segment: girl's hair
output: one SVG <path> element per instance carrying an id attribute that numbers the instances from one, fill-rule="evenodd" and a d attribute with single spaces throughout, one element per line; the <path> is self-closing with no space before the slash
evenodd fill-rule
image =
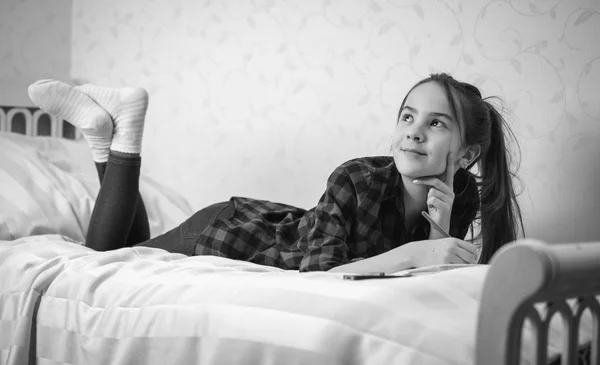
<path id="1" fill-rule="evenodd" d="M 466 146 L 480 145 L 481 151 L 480 156 L 465 169 L 477 183 L 480 197 L 479 217 L 475 218 L 480 220 L 481 228 L 477 239 L 482 239 L 483 245 L 479 263 L 488 263 L 494 253 L 503 245 L 517 239 L 520 228 L 524 235 L 524 229 L 521 212 L 516 196 L 512 181 L 515 174 L 510 168 L 510 155 L 507 148 L 507 140 L 510 136 L 518 149 L 518 144 L 515 136 L 501 114 L 488 100 L 490 98 L 483 98 L 478 88 L 470 84 L 458 81 L 444 73 L 431 75 L 415 84 L 407 94 L 402 103 L 400 113 L 410 92 L 419 85 L 429 82 L 435 82 L 443 88 L 455 118 L 458 122 L 463 141 Z M 479 176 L 469 171 L 474 165 L 478 166 Z M 470 228 L 473 232 L 473 222 Z"/>

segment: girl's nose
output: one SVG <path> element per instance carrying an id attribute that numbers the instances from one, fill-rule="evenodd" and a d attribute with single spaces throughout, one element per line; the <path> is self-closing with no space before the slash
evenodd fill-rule
<path id="1" fill-rule="evenodd" d="M 423 140 L 423 134 L 418 131 L 413 130 L 409 130 L 406 134 L 406 138 L 409 140 L 413 140 L 417 142 L 422 142 Z"/>

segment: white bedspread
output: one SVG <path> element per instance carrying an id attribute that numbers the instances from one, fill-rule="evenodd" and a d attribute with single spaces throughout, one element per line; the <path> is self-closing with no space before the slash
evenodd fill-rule
<path id="1" fill-rule="evenodd" d="M 416 277 L 380 280 L 345 281 L 339 273 L 300 273 L 215 257 L 188 257 L 150 248 L 126 248 L 110 252 L 96 252 L 56 235 L 47 235 L 0 242 L 0 364 L 28 364 L 31 358 L 39 364 L 415 364 L 473 364 L 478 298 L 488 266 L 476 266 Z M 562 340 L 555 336 L 554 354 Z"/>

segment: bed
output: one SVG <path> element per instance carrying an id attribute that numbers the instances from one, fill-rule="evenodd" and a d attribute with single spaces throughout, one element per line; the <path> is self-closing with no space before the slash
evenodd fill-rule
<path id="1" fill-rule="evenodd" d="M 343 274 L 323 272 L 301 273 L 211 256 L 191 257 L 146 247 L 125 248 L 108 252 L 95 252 L 82 244 L 98 185 L 88 149 L 76 130 L 34 108 L 1 107 L 0 157 L 0 364 L 459 364 L 600 364 L 599 349 L 600 242 L 553 244 L 524 239 L 501 248 L 489 265 L 437 266 L 407 271 L 410 275 L 401 278 L 354 281 L 343 279 Z M 169 230 L 192 213 L 187 200 L 142 172 L 140 190 L 147 206 L 153 235 Z"/>

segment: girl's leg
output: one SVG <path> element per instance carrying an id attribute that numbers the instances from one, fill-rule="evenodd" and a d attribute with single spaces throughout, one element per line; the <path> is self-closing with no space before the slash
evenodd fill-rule
<path id="1" fill-rule="evenodd" d="M 213 204 L 198 211 L 180 225 L 163 234 L 136 245 L 141 246 L 159 248 L 175 253 L 179 253 L 191 256 L 195 255 L 195 248 L 202 233 L 215 219 L 227 219 L 233 214 L 233 205 L 230 201 Z"/>
<path id="2" fill-rule="evenodd" d="M 96 204 L 88 232 L 88 246 L 93 245 L 104 247 L 111 242 L 123 242 L 123 238 L 117 234 L 118 230 L 107 229 L 106 227 L 116 227 L 120 224 L 131 224 L 130 237 L 125 245 L 137 245 L 164 249 L 170 252 L 193 255 L 196 242 L 205 228 L 216 218 L 229 216 L 233 209 L 230 202 L 217 203 L 199 211 L 179 226 L 166 233 L 150 239 L 146 211 L 138 192 L 141 144 L 145 111 L 147 107 L 147 94 L 137 95 L 135 89 L 116 89 L 87 84 L 75 88 L 91 98 L 110 114 L 114 120 L 115 129 L 101 189 Z M 131 210 L 137 197 L 137 213 Z M 99 175 L 104 167 L 97 164 Z M 102 242 L 96 244 L 96 237 L 102 238 Z M 106 238 L 111 233 L 114 237 Z M 101 216 L 102 220 L 95 220 Z M 138 88 L 137 92 L 143 91 Z"/>
<path id="3" fill-rule="evenodd" d="M 125 246 L 129 247 L 149 239 L 150 235 L 150 231 L 148 217 L 144 203 L 140 194 L 138 192 L 138 202 L 129 234 L 126 240 Z M 99 163 L 101 162 L 95 162 L 96 168 L 100 182 L 102 185 L 107 166 L 107 162 Z"/>
<path id="4" fill-rule="evenodd" d="M 160 236 L 150 239 L 146 211 L 139 195 L 139 177 L 141 161 L 140 156 L 144 117 L 147 106 L 147 94 L 141 89 L 115 89 L 89 85 L 73 88 L 69 85 L 51 80 L 44 80 L 30 86 L 29 93 L 32 100 L 42 109 L 78 126 L 90 145 L 101 183 L 101 188 L 93 211 L 88 230 L 86 245 L 97 250 L 110 250 L 138 243 L 142 246 L 159 248 L 188 255 L 193 255 L 196 242 L 204 229 L 216 219 L 229 217 L 234 212 L 231 202 L 218 203 L 199 211 L 179 226 Z"/>
<path id="5" fill-rule="evenodd" d="M 110 89 L 90 87 L 88 91 L 92 94 L 99 90 L 98 97 L 96 101 L 85 93 L 61 82 L 50 80 L 43 80 L 31 85 L 28 90 L 31 98 L 40 108 L 72 123 L 79 127 L 91 148 L 95 163 L 106 164 L 106 169 L 87 233 L 86 245 L 97 250 L 109 250 L 125 246 L 137 210 L 139 191 L 139 176 L 141 161 L 140 153 L 144 119 L 148 101 L 147 93 L 141 88 Z"/>
<path id="6" fill-rule="evenodd" d="M 89 84 L 74 88 L 88 96 L 109 113 L 113 121 L 114 131 L 107 162 L 105 166 L 97 163 L 97 169 L 102 182 L 88 229 L 86 245 L 97 250 L 110 250 L 132 245 L 145 240 L 149 238 L 149 228 L 147 216 L 143 203 L 139 194 L 139 179 L 141 163 L 141 149 L 144 123 L 148 102 L 148 94 L 143 88 L 113 88 L 97 86 Z"/>
<path id="7" fill-rule="evenodd" d="M 110 149 L 120 150 L 124 150 L 139 154 L 141 151 L 141 143 L 143 128 L 143 122 L 148 102 L 148 97 L 144 90 L 141 100 L 136 100 L 134 96 L 130 103 L 121 99 L 121 93 L 126 94 L 132 92 L 134 88 L 118 89 L 94 85 L 90 84 L 74 87 L 89 97 L 109 113 L 117 124 L 117 119 L 121 124 L 119 128 L 115 127 L 115 133 L 121 134 L 116 139 L 115 143 L 120 144 L 119 139 L 128 139 L 130 134 L 140 133 L 140 136 L 132 136 L 139 140 L 139 146 L 131 150 L 131 147 L 123 146 L 116 146 Z M 124 246 L 130 246 L 146 240 L 150 237 L 150 231 L 147 213 L 141 196 L 138 191 L 137 196 L 137 205 L 129 233 Z M 108 164 L 106 160 L 104 163 L 96 161 L 96 168 L 101 185 L 104 183 L 104 178 Z M 134 122 L 132 126 L 126 125 L 131 122 L 132 118 L 137 118 L 138 121 Z M 129 122 L 124 121 L 129 118 Z"/>
<path id="8" fill-rule="evenodd" d="M 109 156 L 105 174 L 91 217 L 86 238 L 86 246 L 99 251 L 113 250 L 127 246 L 127 239 L 132 226 L 138 203 L 139 175 L 142 158 L 138 155 L 128 154 L 111 150 Z"/>

